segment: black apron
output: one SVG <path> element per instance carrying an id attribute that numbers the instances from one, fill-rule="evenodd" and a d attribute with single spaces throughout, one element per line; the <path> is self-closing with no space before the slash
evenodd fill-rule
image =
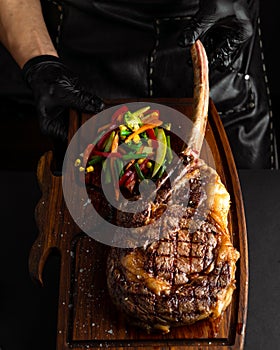
<path id="1" fill-rule="evenodd" d="M 191 97 L 193 93 L 193 74 L 189 50 L 178 47 L 177 42 L 180 31 L 198 9 L 198 0 L 120 0 L 116 1 L 86 0 L 42 1 L 42 2 L 46 22 L 53 41 L 62 60 L 75 71 L 87 85 L 94 89 L 95 93 L 104 99 L 119 98 L 174 97 Z M 276 168 L 276 147 L 266 83 L 261 56 L 258 22 L 258 1 L 250 0 L 251 11 L 254 28 L 254 35 L 246 44 L 230 72 L 220 73 L 210 70 L 210 95 L 216 106 L 225 127 L 238 168 Z"/>

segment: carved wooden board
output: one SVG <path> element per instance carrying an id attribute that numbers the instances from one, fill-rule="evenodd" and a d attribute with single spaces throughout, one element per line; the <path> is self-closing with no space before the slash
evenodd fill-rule
<path id="1" fill-rule="evenodd" d="M 94 240 L 81 231 L 73 221 L 64 202 L 61 177 L 52 175 L 51 168 L 53 155 L 51 151 L 42 156 L 38 165 L 38 179 L 42 192 L 42 197 L 36 208 L 36 217 L 39 233 L 30 253 L 29 265 L 31 276 L 42 283 L 42 273 L 46 260 L 53 249 L 57 250 L 61 256 L 60 284 L 57 332 L 57 350 L 80 349 L 98 349 L 108 347 L 112 349 L 174 349 L 242 349 L 244 344 L 247 310 L 248 282 L 248 258 L 246 225 L 241 190 L 234 161 L 223 126 L 212 101 L 210 101 L 206 139 L 210 147 L 212 156 L 208 155 L 206 149 L 202 150 L 202 158 L 214 163 L 217 171 L 231 196 L 231 208 L 229 216 L 229 228 L 234 245 L 240 253 L 240 258 L 237 263 L 236 280 L 237 287 L 234 293 L 232 302 L 220 319 L 201 321 L 191 326 L 173 329 L 167 334 L 148 334 L 128 324 L 122 315 L 117 312 L 110 300 L 106 287 L 105 266 L 106 262 L 107 246 Z M 190 114 L 192 107 L 192 99 L 162 99 L 152 100 L 148 99 L 144 101 L 163 104 L 178 110 L 186 115 Z M 73 112 L 70 116 L 69 141 L 88 116 L 84 115 L 79 119 Z M 108 107 L 127 102 L 122 100 L 108 103 Z"/>

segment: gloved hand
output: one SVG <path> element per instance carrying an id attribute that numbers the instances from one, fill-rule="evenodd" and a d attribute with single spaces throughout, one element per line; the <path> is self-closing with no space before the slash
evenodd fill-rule
<path id="1" fill-rule="evenodd" d="M 185 47 L 189 46 L 198 39 L 202 40 L 207 52 L 210 67 L 222 71 L 228 68 L 237 56 L 240 48 L 253 34 L 253 27 L 250 19 L 247 0 L 200 0 L 199 9 L 186 28 L 184 28 L 179 38 L 179 45 Z"/>
<path id="2" fill-rule="evenodd" d="M 35 100 L 39 121 L 40 128 L 43 134 L 65 141 L 67 138 L 67 124 L 69 107 L 81 112 L 96 114 L 104 108 L 103 100 L 86 90 L 80 83 L 77 76 L 72 72 L 62 63 L 60 59 L 54 56 L 46 55 L 42 55 L 30 59 L 23 67 L 22 72 L 25 80 L 32 90 Z"/>

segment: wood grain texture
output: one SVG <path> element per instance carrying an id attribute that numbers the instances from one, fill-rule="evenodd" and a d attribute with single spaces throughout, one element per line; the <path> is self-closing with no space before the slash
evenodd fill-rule
<path id="1" fill-rule="evenodd" d="M 246 325 L 248 289 L 248 256 L 246 224 L 241 191 L 235 164 L 225 132 L 213 102 L 210 99 L 208 124 L 206 130 L 206 139 L 210 147 L 210 151 L 203 147 L 201 157 L 216 169 L 231 196 L 231 209 L 229 215 L 229 229 L 234 245 L 240 253 L 240 258 L 237 263 L 236 280 L 237 287 L 234 293 L 232 302 L 223 315 L 219 320 L 205 320 L 188 327 L 179 327 L 164 335 L 160 334 L 148 334 L 127 324 L 123 316 L 116 311 L 109 298 L 106 286 L 105 266 L 108 247 L 94 240 L 82 232 L 73 221 L 64 202 L 61 178 L 53 175 L 51 171 L 52 157 L 52 152 L 48 152 L 42 156 L 38 165 L 38 179 L 42 192 L 42 197 L 36 208 L 36 219 L 39 233 L 30 253 L 29 266 L 31 276 L 43 284 L 42 274 L 44 265 L 48 256 L 53 249 L 59 250 L 61 257 L 60 283 L 57 334 L 57 350 L 80 349 L 99 349 L 105 347 L 113 349 L 168 349 L 172 350 L 187 349 L 243 349 Z M 192 110 L 192 99 L 148 99 L 144 101 L 164 104 L 178 110 L 186 115 L 190 115 Z M 74 135 L 80 124 L 87 120 L 89 116 L 83 115 L 80 119 L 72 111 L 70 118 L 69 140 Z M 106 102 L 108 107 L 130 101 L 119 100 Z"/>

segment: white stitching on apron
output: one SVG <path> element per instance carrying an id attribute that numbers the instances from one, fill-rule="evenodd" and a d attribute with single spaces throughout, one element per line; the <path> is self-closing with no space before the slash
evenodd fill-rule
<path id="1" fill-rule="evenodd" d="M 60 38 L 62 23 L 64 18 L 64 14 L 63 9 L 61 4 L 54 0 L 47 0 L 56 6 L 60 14 L 59 18 L 59 22 L 57 27 L 57 31 L 56 35 L 55 40 L 56 49 L 58 49 L 60 42 Z"/>
<path id="2" fill-rule="evenodd" d="M 261 51 L 262 66 L 266 88 L 267 96 L 268 97 L 269 115 L 270 142 L 270 166 L 271 170 L 275 169 L 276 165 L 275 154 L 275 146 L 274 133 L 273 116 L 271 98 L 270 91 L 268 83 L 268 77 L 267 77 L 265 61 L 264 57 L 263 46 L 261 36 L 262 35 L 260 25 L 260 19 L 258 16 L 257 25 L 257 31 L 259 39 L 259 43 Z"/>
<path id="3" fill-rule="evenodd" d="M 158 19 L 155 22 L 155 30 L 156 34 L 155 43 L 153 50 L 150 56 L 149 63 L 148 78 L 148 82 L 149 96 L 152 97 L 154 92 L 153 89 L 153 80 L 154 64 L 156 57 L 157 52 L 159 45 L 159 38 L 160 32 L 159 23 L 160 23 Z"/>

